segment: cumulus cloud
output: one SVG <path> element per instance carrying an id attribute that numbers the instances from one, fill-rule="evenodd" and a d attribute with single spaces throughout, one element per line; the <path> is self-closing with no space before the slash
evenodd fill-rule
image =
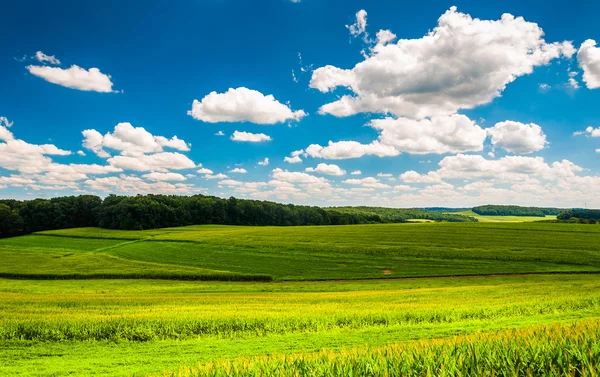
<path id="1" fill-rule="evenodd" d="M 178 173 L 168 172 L 164 173 L 160 172 L 153 172 L 151 173 L 142 175 L 142 177 L 148 180 L 153 181 L 185 181 L 186 177 Z"/>
<path id="2" fill-rule="evenodd" d="M 292 152 L 290 157 L 286 157 L 284 158 L 284 162 L 291 163 L 289 164 L 301 163 L 302 161 L 301 157 L 299 157 L 305 153 L 304 150 L 298 150 Z"/>
<path id="3" fill-rule="evenodd" d="M 335 142 L 329 141 L 328 145 L 324 147 L 317 144 L 313 144 L 306 148 L 306 154 L 314 158 L 335 159 L 343 159 L 358 158 L 367 155 L 372 155 L 381 157 L 388 156 L 395 156 L 401 154 L 394 147 L 381 144 L 379 141 L 375 141 L 369 144 L 364 144 L 354 141 L 343 141 Z"/>
<path id="4" fill-rule="evenodd" d="M 286 182 L 295 183 L 325 183 L 328 181 L 324 178 L 314 176 L 306 173 L 298 172 L 291 172 L 277 168 L 272 170 L 272 175 L 273 179 Z"/>
<path id="5" fill-rule="evenodd" d="M 174 184 L 162 181 L 148 182 L 137 176 L 125 175 L 123 174 L 119 176 L 115 176 L 91 179 L 84 182 L 91 190 L 99 192 L 112 193 L 143 194 L 159 193 L 168 194 L 189 194 L 204 190 L 188 184 L 178 183 Z"/>
<path id="6" fill-rule="evenodd" d="M 539 125 L 533 123 L 527 124 L 511 121 L 506 121 L 495 124 L 493 127 L 486 129 L 491 138 L 491 142 L 494 147 L 498 147 L 512 153 L 527 154 L 541 150 L 548 144 L 546 136 Z"/>
<path id="7" fill-rule="evenodd" d="M 231 173 L 236 173 L 243 174 L 247 173 L 247 170 L 243 168 L 235 168 L 229 171 Z"/>
<path id="8" fill-rule="evenodd" d="M 31 73 L 49 82 L 69 88 L 85 91 L 103 92 L 104 93 L 113 92 L 112 88 L 113 84 L 109 75 L 103 73 L 97 68 L 91 68 L 87 70 L 76 65 L 73 65 L 69 68 L 65 69 L 57 67 L 41 66 L 30 65 L 25 68 Z"/>
<path id="9" fill-rule="evenodd" d="M 353 171 L 349 174 L 354 175 L 360 175 L 362 174 L 361 170 L 356 170 L 354 171 Z"/>
<path id="10" fill-rule="evenodd" d="M 219 174 L 208 174 L 204 175 L 205 180 L 206 179 L 210 179 L 210 180 L 214 179 L 218 179 L 222 180 L 223 179 L 228 178 L 228 176 L 222 173 L 217 173 Z"/>
<path id="11" fill-rule="evenodd" d="M 258 162 L 258 165 L 262 166 L 266 166 L 269 165 L 269 158 L 265 158 L 264 160 Z"/>
<path id="12" fill-rule="evenodd" d="M 343 184 L 344 183 L 352 185 L 357 185 L 368 188 L 381 189 L 390 188 L 392 187 L 388 185 L 380 182 L 380 181 L 373 177 L 365 177 L 367 178 L 357 179 L 348 179 L 343 181 Z"/>
<path id="13" fill-rule="evenodd" d="M 196 164 L 186 156 L 180 153 L 172 152 L 162 152 L 149 155 L 133 156 L 127 156 L 121 155 L 109 158 L 107 161 L 111 166 L 124 170 L 147 171 L 158 171 L 187 169 L 196 167 Z"/>
<path id="14" fill-rule="evenodd" d="M 202 174 L 213 174 L 213 171 L 209 169 L 205 168 L 199 168 L 201 169 L 197 170 L 197 173 Z"/>
<path id="15" fill-rule="evenodd" d="M 235 89 L 231 88 L 225 93 L 212 92 L 204 97 L 201 101 L 193 100 L 192 109 L 187 113 L 194 118 L 208 123 L 227 122 L 249 122 L 259 124 L 272 124 L 281 123 L 287 121 L 297 121 L 307 115 L 303 110 L 294 111 L 287 105 L 281 103 L 275 99 L 273 95 L 263 95 L 261 92 L 243 87 Z"/>
<path id="16" fill-rule="evenodd" d="M 439 183 L 442 181 L 441 178 L 437 172 L 430 172 L 423 175 L 411 170 L 401 174 L 399 178 L 403 181 L 409 183 Z"/>
<path id="17" fill-rule="evenodd" d="M 346 174 L 346 171 L 342 169 L 338 166 L 334 164 L 331 164 L 319 163 L 316 168 L 310 168 L 310 167 L 305 169 L 306 172 L 313 172 L 330 175 L 337 176 L 342 176 Z"/>
<path id="18" fill-rule="evenodd" d="M 600 48 L 596 47 L 596 40 L 588 39 L 581 45 L 577 55 L 579 65 L 583 71 L 583 80 L 586 84 L 587 88 L 592 89 L 600 88 Z"/>
<path id="19" fill-rule="evenodd" d="M 120 152 L 120 154 L 127 156 L 139 156 L 148 153 L 162 152 L 166 148 L 170 148 L 182 151 L 190 151 L 190 145 L 183 140 L 174 135 L 171 139 L 161 136 L 155 136 L 141 127 L 135 127 L 127 122 L 123 122 L 116 125 L 113 132 L 108 132 L 104 135 L 93 129 L 89 129 L 82 132 L 84 139 L 82 144 L 84 148 L 91 150 L 100 157 L 107 158 L 111 155 L 103 148 L 113 149 Z"/>
<path id="20" fill-rule="evenodd" d="M 359 37 L 361 34 L 366 41 L 369 35 L 366 33 L 367 19 L 367 13 L 363 8 L 356 13 L 355 18 L 355 22 L 350 25 L 346 25 L 350 33 L 354 37 Z"/>
<path id="21" fill-rule="evenodd" d="M 50 56 L 45 54 L 41 51 L 37 51 L 35 55 L 35 57 L 39 62 L 51 64 L 55 65 L 59 65 L 62 63 L 54 56 Z"/>
<path id="22" fill-rule="evenodd" d="M 377 44 L 364 60 L 351 69 L 343 69 L 332 66 L 326 66 L 316 69 L 313 73 L 310 86 L 324 92 L 332 90 L 339 86 L 348 87 L 353 93 L 321 107 L 319 113 L 341 117 L 363 112 L 391 113 L 396 116 L 418 119 L 439 115 L 450 115 L 461 109 L 470 109 L 476 106 L 488 103 L 500 95 L 507 85 L 518 77 L 532 73 L 535 67 L 547 64 L 552 60 L 562 56 L 570 57 L 576 52 L 570 42 L 545 43 L 543 31 L 537 24 L 525 21 L 522 17 L 505 14 L 498 20 L 480 20 L 459 12 L 453 7 L 439 18 L 437 27 L 420 39 L 400 39 L 397 43 Z"/>
<path id="23" fill-rule="evenodd" d="M 580 131 L 574 132 L 575 137 L 576 136 L 581 135 L 585 135 L 591 137 L 600 137 L 600 127 L 596 128 L 591 127 L 593 126 L 588 126 L 584 131 Z"/>
<path id="24" fill-rule="evenodd" d="M 271 137 L 263 133 L 251 133 L 243 131 L 239 131 L 235 130 L 230 139 L 234 141 L 245 142 L 263 142 L 272 140 Z"/>

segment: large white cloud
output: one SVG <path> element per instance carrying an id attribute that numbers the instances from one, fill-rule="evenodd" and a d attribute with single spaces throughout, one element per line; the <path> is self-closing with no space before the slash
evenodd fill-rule
<path id="1" fill-rule="evenodd" d="M 346 171 L 342 169 L 338 166 L 334 164 L 331 164 L 319 163 L 316 168 L 306 168 L 305 171 L 308 172 L 313 172 L 330 175 L 337 176 L 342 176 L 346 174 Z"/>
<path id="2" fill-rule="evenodd" d="M 328 181 L 324 178 L 314 176 L 306 173 L 298 172 L 291 172 L 277 168 L 272 170 L 272 177 L 276 180 L 293 183 L 325 183 Z"/>
<path id="3" fill-rule="evenodd" d="M 593 126 L 589 126 L 583 131 L 578 131 L 574 133 L 575 136 L 580 135 L 585 135 L 591 137 L 600 137 L 600 127 L 596 128 L 592 127 Z M 1 128 L 0 130 L 1 132 Z"/>
<path id="4" fill-rule="evenodd" d="M 161 172 L 153 172 L 148 174 L 142 175 L 142 177 L 148 180 L 153 181 L 185 181 L 186 177 L 178 173 L 168 172 L 165 173 Z"/>
<path id="5" fill-rule="evenodd" d="M 40 77 L 49 82 L 66 87 L 84 91 L 109 92 L 113 92 L 112 88 L 113 84 L 109 75 L 103 73 L 97 68 L 91 68 L 87 70 L 76 65 L 73 65 L 69 68 L 65 69 L 58 67 L 40 66 L 30 65 L 25 68 L 32 74 Z"/>
<path id="6" fill-rule="evenodd" d="M 236 129 L 230 138 L 231 140 L 241 142 L 264 142 L 272 140 L 271 137 L 263 133 L 253 133 L 242 131 L 237 131 Z"/>
<path id="7" fill-rule="evenodd" d="M 589 89 L 593 89 L 600 88 L 600 48 L 596 47 L 596 40 L 588 39 L 581 45 L 577 55 L 579 65 L 584 72 L 583 75 L 583 80 Z"/>
<path id="8" fill-rule="evenodd" d="M 343 159 L 358 158 L 367 155 L 372 155 L 381 157 L 388 156 L 395 156 L 401 154 L 394 147 L 384 145 L 377 141 L 375 141 L 369 144 L 364 144 L 354 141 L 343 141 L 335 142 L 329 141 L 328 145 L 324 147 L 317 144 L 313 144 L 306 148 L 306 154 L 314 158 L 335 159 Z"/>
<path id="9" fill-rule="evenodd" d="M 530 74 L 536 66 L 544 65 L 561 56 L 570 57 L 576 52 L 570 42 L 554 43 L 545 43 L 543 30 L 536 24 L 506 13 L 498 20 L 480 20 L 459 12 L 453 7 L 439 18 L 437 27 L 420 39 L 400 39 L 397 43 L 377 44 L 363 61 L 350 70 L 327 66 L 316 69 L 313 73 L 310 86 L 325 93 L 339 86 L 348 87 L 355 95 L 345 95 L 336 101 L 320 107 L 320 113 L 338 116 L 348 116 L 362 112 L 377 112 L 418 119 L 431 116 L 452 114 L 461 109 L 469 109 L 479 105 L 488 103 L 500 95 L 506 86 L 520 76 Z"/>
<path id="10" fill-rule="evenodd" d="M 109 158 L 107 161 L 113 167 L 125 170 L 146 171 L 159 171 L 163 172 L 167 170 L 176 170 L 192 168 L 196 167 L 196 164 L 186 156 L 180 153 L 174 152 L 161 152 L 149 155 L 133 156 L 124 156 L 122 155 Z"/>
<path id="11" fill-rule="evenodd" d="M 94 151 L 98 156 L 106 158 L 111 155 L 103 148 L 107 148 L 119 151 L 121 155 L 132 156 L 140 156 L 146 153 L 162 152 L 165 147 L 175 149 L 182 151 L 190 151 L 190 145 L 176 136 L 174 136 L 170 139 L 162 136 L 155 136 L 141 127 L 135 127 L 127 122 L 123 122 L 116 125 L 113 132 L 108 132 L 104 135 L 93 129 L 85 130 L 82 132 L 84 139 L 82 144 L 84 148 Z"/>
<path id="12" fill-rule="evenodd" d="M 535 152 L 544 148 L 547 143 L 546 136 L 539 125 L 533 123 L 527 124 L 511 121 L 506 121 L 495 124 L 492 128 L 485 129 L 491 137 L 492 146 L 501 148 L 512 153 L 527 154 Z"/>
<path id="13" fill-rule="evenodd" d="M 297 121 L 307 115 L 303 110 L 294 111 L 287 105 L 281 103 L 275 99 L 273 95 L 263 95 L 261 92 L 242 87 L 235 89 L 231 88 L 225 93 L 212 92 L 204 97 L 201 101 L 193 100 L 192 108 L 187 114 L 196 119 L 211 123 L 222 122 L 249 122 L 259 124 L 272 124 L 281 123 L 287 121 Z"/>

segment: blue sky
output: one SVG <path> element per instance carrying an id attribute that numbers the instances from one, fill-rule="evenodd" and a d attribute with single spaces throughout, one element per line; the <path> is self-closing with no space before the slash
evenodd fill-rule
<path id="1" fill-rule="evenodd" d="M 1 5 L 4 32 L 0 34 L 0 166 L 0 197 L 28 198 L 78 194 L 197 193 L 319 205 L 466 206 L 490 203 L 556 206 L 600 206 L 600 112 L 600 49 L 594 43 L 600 36 L 595 20 L 600 4 L 578 1 L 560 3 L 499 1 L 484 5 L 475 1 L 431 1 L 425 5 L 388 1 L 267 0 L 263 1 L 202 0 L 166 3 L 155 1 L 58 2 L 24 1 Z"/>

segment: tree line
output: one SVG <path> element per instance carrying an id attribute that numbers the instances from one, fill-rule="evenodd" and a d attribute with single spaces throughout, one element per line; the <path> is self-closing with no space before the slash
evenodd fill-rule
<path id="1" fill-rule="evenodd" d="M 555 208 L 531 207 L 525 207 L 510 205 L 485 205 L 476 207 L 471 210 L 476 214 L 484 216 L 521 216 L 544 217 L 548 215 L 557 215 L 565 211 L 565 209 Z"/>
<path id="2" fill-rule="evenodd" d="M 592 209 L 576 209 L 562 212 L 557 216 L 557 220 L 562 221 L 571 222 L 586 223 L 595 224 L 600 221 L 600 210 Z"/>
<path id="3" fill-rule="evenodd" d="M 444 213 L 427 209 L 410 209 L 398 208 L 376 207 L 356 206 L 358 207 L 331 207 L 326 210 L 352 214 L 378 216 L 382 222 L 405 222 L 411 219 L 423 219 L 435 221 L 454 222 L 477 222 L 477 219 L 468 216 L 456 214 Z"/>
<path id="4" fill-rule="evenodd" d="M 97 227 L 126 230 L 138 230 L 204 224 L 248 225 L 261 226 L 337 225 L 394 222 L 401 222 L 411 218 L 426 218 L 438 221 L 470 221 L 467 217 L 457 218 L 448 215 L 436 214 L 418 210 L 403 210 L 378 208 L 349 210 L 353 207 L 337 208 L 322 208 L 314 206 L 302 206 L 264 201 L 231 198 L 227 199 L 204 195 L 184 196 L 154 195 L 122 196 L 110 195 L 104 199 L 91 195 L 82 195 L 22 201 L 18 200 L 0 200 L 0 237 L 6 237 L 46 230 L 80 227 Z"/>

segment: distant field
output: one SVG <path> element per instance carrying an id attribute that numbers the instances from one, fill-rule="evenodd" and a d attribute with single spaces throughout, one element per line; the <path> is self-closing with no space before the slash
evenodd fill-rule
<path id="1" fill-rule="evenodd" d="M 289 280 L 351 279 L 521 273 L 570 272 L 600 272 L 600 227 L 575 224 L 512 223 L 415 223 L 342 226 L 289 227 L 196 226 L 145 231 L 116 231 L 92 228 L 82 228 L 43 232 L 31 235 L 0 240 L 0 276 L 32 278 L 83 278 L 87 277 L 192 279 L 239 280 L 264 279 Z"/>
<path id="2" fill-rule="evenodd" d="M 545 215 L 545 217 L 527 216 L 490 216 L 480 215 L 470 210 L 468 211 L 455 212 L 455 214 L 459 214 L 469 216 L 476 218 L 480 222 L 531 222 L 543 220 L 555 220 L 556 216 Z"/>
<path id="3" fill-rule="evenodd" d="M 431 342 L 427 339 L 447 339 L 449 345 L 471 340 L 488 362 L 507 366 L 502 352 L 516 352 L 547 367 L 557 361 L 553 346 L 564 346 L 564 350 L 577 350 L 587 344 L 597 348 L 597 335 L 600 324 L 600 279 L 595 275 L 541 275 L 526 276 L 318 282 L 186 282 L 151 280 L 34 281 L 0 279 L 0 375 L 38 376 L 79 375 L 120 376 L 153 374 L 191 376 L 185 369 L 212 361 L 221 366 L 227 360 L 233 360 L 241 369 L 239 376 L 249 375 L 244 358 L 260 356 L 267 367 L 276 365 L 279 355 L 303 353 L 325 352 L 333 358 L 340 357 L 342 350 L 359 347 L 355 356 L 346 355 L 346 363 L 359 363 L 378 353 L 376 347 L 408 347 L 412 355 L 427 355 L 440 340 Z M 516 336 L 524 342 L 503 347 L 501 342 L 490 348 L 495 338 L 511 340 Z M 561 364 L 582 362 L 577 353 L 565 353 Z M 395 351 L 387 357 L 402 363 L 396 365 L 411 365 L 409 359 Z M 302 375 L 322 375 L 308 372 L 331 358 L 313 360 Z M 469 352 L 459 347 L 456 355 L 444 353 L 446 362 L 460 362 L 460 352 Z M 453 338 L 474 333 L 473 338 Z M 533 326 L 543 330 L 527 330 Z"/>

